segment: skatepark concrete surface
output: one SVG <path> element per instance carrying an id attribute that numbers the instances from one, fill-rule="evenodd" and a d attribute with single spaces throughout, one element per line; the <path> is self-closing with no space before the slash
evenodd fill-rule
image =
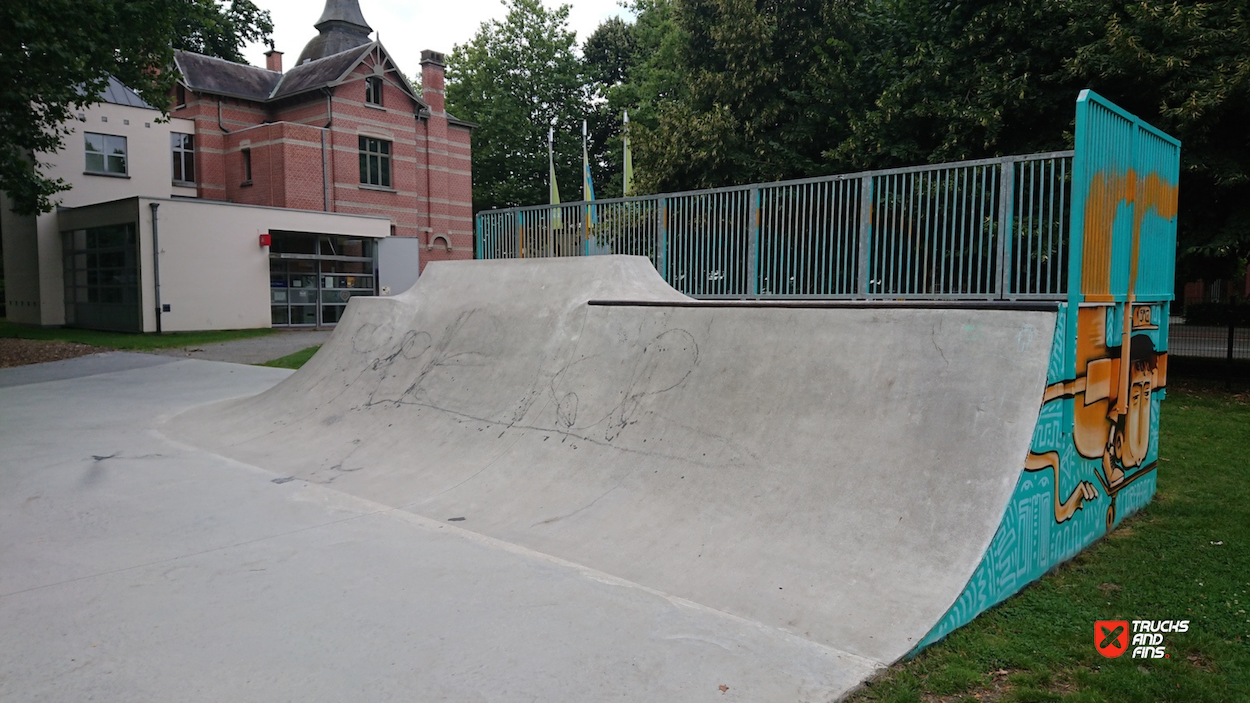
<path id="1" fill-rule="evenodd" d="M 954 603 L 985 554 L 1021 472 L 1043 395 L 1055 312 L 1021 308 L 985 309 L 958 305 L 697 303 L 666 286 L 645 258 L 604 256 L 578 259 L 436 263 L 413 289 L 395 298 L 354 300 L 329 342 L 302 370 L 264 393 L 194 408 L 175 417 L 160 430 L 178 441 L 305 483 L 348 495 L 532 555 L 586 569 L 672 603 L 683 603 L 817 648 L 832 663 L 820 694 L 837 697 L 861 677 L 911 652 Z M 760 700 L 803 700 L 796 690 Z M 672 688 L 657 699 L 683 700 Z"/>
<path id="2" fill-rule="evenodd" d="M 167 437 L 160 428 L 166 419 L 198 405 L 256 393 L 289 377 L 285 370 L 115 352 L 0 372 L 0 652 L 0 701 L 829 701 L 872 673 L 879 664 L 782 630 L 514 544 L 318 483 L 218 456 Z"/>

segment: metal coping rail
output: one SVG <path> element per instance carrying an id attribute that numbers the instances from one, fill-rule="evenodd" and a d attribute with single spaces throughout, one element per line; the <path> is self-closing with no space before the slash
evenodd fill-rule
<path id="1" fill-rule="evenodd" d="M 734 308 L 741 309 L 764 308 L 809 309 L 931 309 L 984 310 L 1007 310 L 1041 312 L 1058 312 L 1060 302 L 1014 301 L 919 300 L 896 301 L 892 300 L 826 300 L 820 299 L 798 300 L 755 299 L 749 300 L 713 300 L 699 299 L 684 301 L 592 299 L 587 301 L 587 306 L 606 307 L 704 308 Z"/>

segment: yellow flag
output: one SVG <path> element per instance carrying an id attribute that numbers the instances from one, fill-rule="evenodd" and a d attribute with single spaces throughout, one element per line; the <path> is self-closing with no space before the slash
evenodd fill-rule
<path id="1" fill-rule="evenodd" d="M 630 124 L 627 110 L 623 114 L 624 125 L 623 132 L 624 151 L 623 160 L 624 167 L 623 182 L 623 196 L 628 197 L 633 194 L 633 172 L 632 153 L 630 143 Z"/>
<path id="2" fill-rule="evenodd" d="M 553 149 L 554 129 L 549 127 L 549 178 L 550 204 L 558 206 L 561 202 L 559 193 L 558 186 L 554 164 L 554 153 Z M 553 228 L 559 229 L 563 227 L 562 222 L 561 208 L 555 207 L 552 211 L 551 219 Z"/>

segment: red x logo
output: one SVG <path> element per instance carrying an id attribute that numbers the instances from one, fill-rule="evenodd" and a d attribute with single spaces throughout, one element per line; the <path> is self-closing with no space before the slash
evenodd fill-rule
<path id="1" fill-rule="evenodd" d="M 1129 621 L 1096 621 L 1094 628 L 1094 641 L 1097 651 L 1106 658 L 1117 658 L 1126 652 L 1129 642 Z"/>

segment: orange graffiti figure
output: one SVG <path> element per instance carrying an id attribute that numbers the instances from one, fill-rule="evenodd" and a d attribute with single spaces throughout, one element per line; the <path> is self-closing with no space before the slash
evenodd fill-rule
<path id="1" fill-rule="evenodd" d="M 1096 478 L 1112 501 L 1107 514 L 1108 528 L 1115 522 L 1115 495 L 1125 486 L 1148 472 L 1144 464 L 1150 449 L 1151 429 L 1153 425 L 1152 394 L 1166 385 L 1166 353 L 1157 352 L 1148 334 L 1125 334 L 1129 339 L 1128 349 L 1106 346 L 1106 323 L 1110 308 L 1081 308 L 1078 319 L 1077 376 L 1073 381 L 1056 383 L 1046 389 L 1045 402 L 1071 397 L 1073 405 L 1073 442 L 1079 456 L 1102 461 Z M 1066 497 L 1061 495 L 1059 481 L 1059 453 L 1054 451 L 1041 454 L 1029 453 L 1025 467 L 1027 471 L 1053 470 L 1055 480 L 1055 522 L 1066 522 L 1084 503 L 1097 498 L 1098 490 L 1090 481 L 1083 481 Z M 1155 328 L 1150 324 L 1150 307 L 1141 306 L 1133 314 L 1137 332 Z"/>
<path id="2" fill-rule="evenodd" d="M 1047 387 L 1043 403 L 1070 397 L 1073 403 L 1073 441 L 1079 456 L 1102 460 L 1097 479 L 1111 500 L 1106 517 L 1108 530 L 1114 525 L 1116 496 L 1121 489 L 1153 468 L 1143 465 L 1148 454 L 1153 417 L 1151 395 L 1166 384 L 1166 353 L 1158 353 L 1149 335 L 1133 333 L 1154 329 L 1151 306 L 1135 306 L 1143 219 L 1151 212 L 1164 219 L 1176 218 L 1178 189 L 1153 173 L 1139 179 L 1131 168 L 1122 176 L 1095 174 L 1087 196 L 1083 232 L 1081 295 L 1088 302 L 1111 304 L 1107 307 L 1081 307 L 1078 311 L 1075 379 Z M 1120 346 L 1107 346 L 1108 317 L 1116 312 L 1116 299 L 1112 289 L 1114 224 L 1120 204 L 1133 205 L 1133 216 Z M 1025 467 L 1027 471 L 1051 470 L 1054 474 L 1054 509 L 1056 522 L 1064 522 L 1099 493 L 1094 485 L 1083 479 L 1067 497 L 1061 495 L 1059 453 L 1028 454 Z"/>

